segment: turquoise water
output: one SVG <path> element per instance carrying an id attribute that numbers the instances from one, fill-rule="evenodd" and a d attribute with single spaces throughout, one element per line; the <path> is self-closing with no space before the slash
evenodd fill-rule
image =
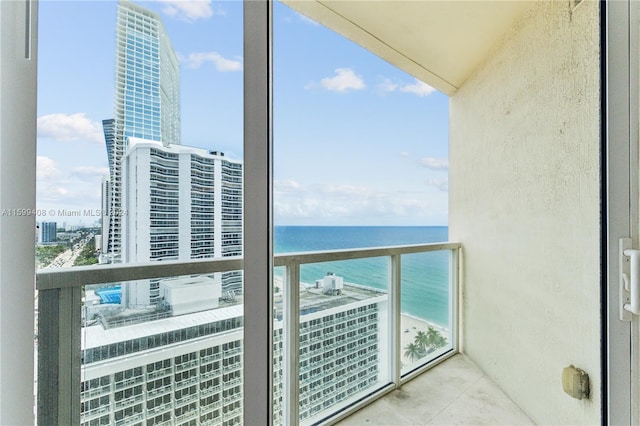
<path id="1" fill-rule="evenodd" d="M 275 227 L 274 241 L 276 254 L 282 253 L 359 248 L 438 242 L 448 241 L 448 227 L 317 227 Z M 402 312 L 448 327 L 449 319 L 448 305 L 449 297 L 449 251 L 434 252 L 406 255 L 402 255 Z M 331 272 L 343 277 L 345 281 L 387 290 L 388 282 L 388 258 L 374 258 L 306 265 L 301 266 L 301 282 L 312 283 Z M 277 270 L 276 274 L 283 272 Z"/>

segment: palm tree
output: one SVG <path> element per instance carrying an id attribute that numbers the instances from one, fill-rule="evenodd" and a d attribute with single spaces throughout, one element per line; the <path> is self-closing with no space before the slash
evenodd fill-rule
<path id="1" fill-rule="evenodd" d="M 427 349 L 429 345 L 429 337 L 425 332 L 421 331 L 420 331 L 416 334 L 415 339 L 415 344 L 419 346 L 420 350 L 425 354 L 427 353 Z"/>
<path id="2" fill-rule="evenodd" d="M 429 348 L 428 353 L 432 352 L 437 349 L 446 345 L 448 340 L 442 336 L 433 326 L 429 326 L 426 335 L 426 339 L 427 343 L 426 344 Z"/>
<path id="3" fill-rule="evenodd" d="M 423 352 L 417 344 L 413 343 L 409 343 L 404 349 L 405 349 L 404 356 L 408 358 L 412 361 L 414 361 L 418 359 L 422 356 Z"/>
<path id="4" fill-rule="evenodd" d="M 436 349 L 447 345 L 447 339 L 444 337 L 440 335 L 439 334 L 436 343 L 435 341 L 436 347 Z"/>

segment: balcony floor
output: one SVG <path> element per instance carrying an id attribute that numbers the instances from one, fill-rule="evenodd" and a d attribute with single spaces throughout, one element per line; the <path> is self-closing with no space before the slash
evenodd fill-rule
<path id="1" fill-rule="evenodd" d="M 375 402 L 338 423 L 341 426 L 378 425 L 390 426 L 447 424 L 464 425 L 535 425 L 532 421 L 481 371 L 463 355 L 458 354 Z"/>

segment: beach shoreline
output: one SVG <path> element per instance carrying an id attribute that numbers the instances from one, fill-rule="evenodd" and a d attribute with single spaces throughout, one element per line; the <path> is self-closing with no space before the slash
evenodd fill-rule
<path id="1" fill-rule="evenodd" d="M 414 342 L 416 336 L 419 331 L 427 332 L 430 326 L 432 327 L 440 333 L 440 335 L 447 339 L 448 344 L 451 342 L 449 329 L 441 325 L 413 315 L 408 313 L 401 313 L 400 329 L 401 337 L 401 350 L 402 361 L 404 365 L 409 365 L 415 362 L 404 356 L 405 349 L 409 344 Z M 274 276 L 274 286 L 276 289 L 276 293 L 282 294 L 283 288 L 283 277 Z M 309 283 L 300 283 L 305 286 L 311 286 Z"/>
<path id="2" fill-rule="evenodd" d="M 446 338 L 448 343 L 450 343 L 450 334 L 448 329 L 439 325 L 411 315 L 403 313 L 401 316 L 401 353 L 403 365 L 410 365 L 415 362 L 404 356 L 405 349 L 409 344 L 414 342 L 416 336 L 419 331 L 427 332 L 428 328 L 432 327 L 439 332 L 442 336 Z"/>

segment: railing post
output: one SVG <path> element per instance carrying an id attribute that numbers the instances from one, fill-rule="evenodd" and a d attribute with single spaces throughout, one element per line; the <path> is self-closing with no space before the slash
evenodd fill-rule
<path id="1" fill-rule="evenodd" d="M 461 248 L 450 249 L 450 270 L 449 274 L 450 278 L 449 289 L 450 287 L 450 316 L 449 320 L 450 324 L 453 351 L 457 351 L 461 350 L 461 344 L 462 312 L 458 309 L 462 302 L 462 298 L 461 279 L 462 275 L 461 266 Z"/>
<path id="2" fill-rule="evenodd" d="M 299 420 L 299 327 L 300 312 L 299 310 L 300 290 L 300 266 L 297 262 L 286 265 L 286 270 L 283 299 L 283 350 L 284 354 L 283 395 L 284 406 L 283 407 L 283 424 L 293 426 L 298 424 Z"/>
<path id="3" fill-rule="evenodd" d="M 42 425 L 74 425 L 80 423 L 80 379 L 81 357 L 80 332 L 81 326 L 81 287 L 68 288 L 38 291 L 38 379 L 37 424 Z"/>
<path id="4" fill-rule="evenodd" d="M 402 360 L 401 335 L 401 255 L 390 255 L 390 277 L 389 304 L 390 332 L 391 330 L 390 342 L 392 342 L 391 364 L 392 380 L 396 387 L 400 386 L 401 380 L 401 360 Z"/>

